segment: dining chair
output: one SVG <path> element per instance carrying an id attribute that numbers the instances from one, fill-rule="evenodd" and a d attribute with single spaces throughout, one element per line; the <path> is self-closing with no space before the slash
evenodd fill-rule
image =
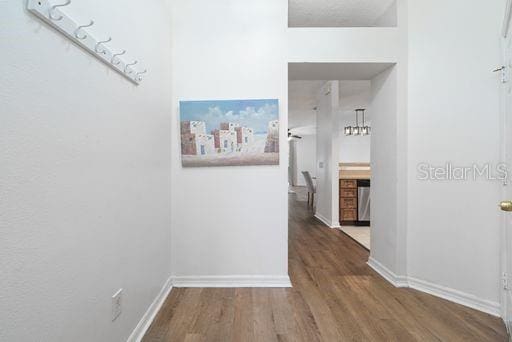
<path id="1" fill-rule="evenodd" d="M 310 198 L 311 200 L 311 205 L 313 208 L 314 204 L 314 199 L 316 191 L 315 184 L 314 186 L 313 180 L 309 172 L 310 171 L 302 171 L 307 187 L 308 193 L 308 207 L 310 204 Z"/>

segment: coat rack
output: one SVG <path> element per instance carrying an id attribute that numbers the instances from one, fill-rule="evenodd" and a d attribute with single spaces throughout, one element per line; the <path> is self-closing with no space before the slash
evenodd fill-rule
<path id="1" fill-rule="evenodd" d="M 112 41 L 112 37 L 106 36 L 99 39 L 92 35 L 87 29 L 94 25 L 94 19 L 87 23 L 79 23 L 74 20 L 63 12 L 62 9 L 71 4 L 71 0 L 63 0 L 59 3 L 52 4 L 47 0 L 28 0 L 27 5 L 27 9 L 48 24 L 63 34 L 77 45 L 81 47 L 126 78 L 137 85 L 143 80 L 143 74 L 147 73 L 147 70 L 139 71 L 133 67 L 139 64 L 137 60 L 126 62 L 122 57 L 126 52 L 126 50 L 115 50 L 107 45 Z"/>

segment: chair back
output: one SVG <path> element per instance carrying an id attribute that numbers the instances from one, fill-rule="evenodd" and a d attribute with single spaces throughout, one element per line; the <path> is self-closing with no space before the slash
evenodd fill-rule
<path id="1" fill-rule="evenodd" d="M 315 193 L 315 189 L 312 178 L 309 172 L 310 171 L 302 171 L 302 173 L 304 177 L 308 190 L 309 193 Z"/>

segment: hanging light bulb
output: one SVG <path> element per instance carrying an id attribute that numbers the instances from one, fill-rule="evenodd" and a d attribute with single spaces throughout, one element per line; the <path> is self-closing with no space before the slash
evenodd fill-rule
<path id="1" fill-rule="evenodd" d="M 363 136 L 372 134 L 371 133 L 371 127 L 366 125 L 365 122 L 365 113 L 366 109 L 356 109 L 355 111 L 356 119 L 355 126 L 348 126 L 344 127 L 344 131 L 345 135 L 350 136 L 350 135 L 355 136 L 359 136 L 357 135 Z M 359 113 L 363 114 L 362 115 L 362 126 L 359 126 Z"/>
<path id="2" fill-rule="evenodd" d="M 363 135 L 364 136 L 369 134 L 369 127 L 365 125 L 365 109 L 361 109 L 360 111 L 362 112 L 363 124 L 361 128 L 361 135 Z"/>
<path id="3" fill-rule="evenodd" d="M 356 124 L 353 128 L 352 126 L 352 135 L 356 136 L 360 134 L 360 129 L 358 121 L 359 112 L 360 111 L 356 109 Z"/>

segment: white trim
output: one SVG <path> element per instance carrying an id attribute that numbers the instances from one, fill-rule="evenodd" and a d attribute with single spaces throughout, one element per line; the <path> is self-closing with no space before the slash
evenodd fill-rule
<path id="1" fill-rule="evenodd" d="M 418 279 L 410 277 L 408 279 L 409 287 L 459 304 L 484 312 L 497 317 L 501 317 L 500 307 L 500 303 L 478 298 L 477 296 L 457 290 Z"/>
<path id="2" fill-rule="evenodd" d="M 391 271 L 386 267 L 376 260 L 370 257 L 367 263 L 370 267 L 380 275 L 394 286 L 397 287 L 408 287 L 407 278 L 403 276 L 399 276 Z"/>
<path id="3" fill-rule="evenodd" d="M 445 299 L 449 301 L 469 307 L 492 315 L 497 317 L 501 317 L 501 310 L 500 303 L 479 298 L 474 295 L 450 288 L 432 283 L 412 277 L 402 276 L 398 276 L 373 258 L 370 258 L 367 264 L 389 282 L 396 287 L 407 287 Z"/>
<path id="4" fill-rule="evenodd" d="M 329 222 L 330 220 L 326 218 L 322 215 L 318 213 L 315 213 L 314 217 L 321 221 L 323 223 L 330 228 L 341 228 L 340 224 L 338 223 L 333 223 Z"/>
<path id="5" fill-rule="evenodd" d="M 162 306 L 169 294 L 172 289 L 172 277 L 169 277 L 162 288 L 141 319 L 127 340 L 127 342 L 137 342 L 141 341 L 157 314 L 160 310 Z"/>
<path id="6" fill-rule="evenodd" d="M 287 288 L 292 287 L 290 279 L 288 275 L 284 276 L 268 276 L 235 275 L 231 276 L 173 276 L 172 281 L 174 287 L 201 287 L 205 288 L 226 287 L 264 287 Z"/>
<path id="7" fill-rule="evenodd" d="M 502 27 L 502 34 L 503 38 L 506 38 L 508 34 L 510 23 L 510 22 L 512 18 L 512 0 L 507 0 L 504 19 Z"/>

